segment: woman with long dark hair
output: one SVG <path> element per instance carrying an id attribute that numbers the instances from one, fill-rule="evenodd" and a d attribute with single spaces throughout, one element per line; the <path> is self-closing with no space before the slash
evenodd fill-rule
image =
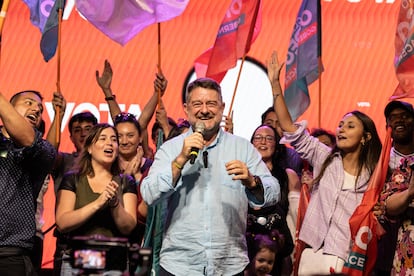
<path id="1" fill-rule="evenodd" d="M 118 156 L 118 135 L 116 129 L 108 124 L 97 124 L 90 131 L 79 159 L 75 170 L 65 175 L 58 191 L 56 209 L 56 223 L 60 232 L 66 233 L 72 238 L 76 236 L 93 236 L 97 235 L 107 237 L 127 237 L 136 225 L 136 213 L 137 199 L 135 181 L 130 175 L 119 175 Z M 110 270 L 119 270 L 126 265 L 113 260 L 106 260 L 107 264 L 106 268 Z M 66 273 L 67 269 L 72 270 L 65 261 L 62 265 L 62 274 Z"/>
<path id="2" fill-rule="evenodd" d="M 299 183 L 299 178 L 294 170 L 286 167 L 286 150 L 285 145 L 279 144 L 280 137 L 272 126 L 268 125 L 261 125 L 254 130 L 250 141 L 260 153 L 264 162 L 274 177 L 279 181 L 281 193 L 281 200 L 276 204 L 271 206 L 260 208 L 255 208 L 249 207 L 248 213 L 247 236 L 253 236 L 260 234 L 269 234 L 273 231 L 277 231 L 281 235 L 282 244 L 276 255 L 275 263 L 271 275 L 285 275 L 290 274 L 291 268 L 291 261 L 290 256 L 294 246 L 293 239 L 286 220 L 289 212 L 289 198 L 288 200 L 289 186 L 296 185 L 292 182 Z"/>
<path id="3" fill-rule="evenodd" d="M 285 102 L 279 80 L 280 70 L 284 66 L 279 64 L 275 51 L 268 62 L 268 75 L 271 83 L 275 109 L 280 125 L 284 132 L 283 143 L 290 143 L 295 149 L 314 169 L 314 177 L 310 199 L 299 235 L 299 239 L 304 242 L 310 247 L 303 251 L 299 265 L 299 275 L 327 274 L 341 272 L 345 261 L 348 257 L 351 241 L 349 219 L 359 205 L 368 186 L 368 182 L 378 161 L 382 146 L 374 122 L 365 114 L 357 110 L 346 113 L 341 119 L 336 130 L 336 146 L 332 149 L 321 142 L 316 138 L 310 135 L 306 129 L 306 121 L 293 123 Z"/>

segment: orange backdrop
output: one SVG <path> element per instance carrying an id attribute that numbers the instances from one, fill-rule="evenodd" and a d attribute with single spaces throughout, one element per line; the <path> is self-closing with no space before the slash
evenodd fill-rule
<path id="1" fill-rule="evenodd" d="M 310 127 L 317 127 L 321 117 L 321 127 L 333 130 L 343 114 L 354 109 L 359 109 L 374 118 L 382 138 L 385 134 L 383 109 L 397 84 L 393 67 L 394 37 L 399 1 L 349 0 L 322 0 L 322 53 L 325 70 L 322 77 L 320 98 L 318 81 L 310 86 L 311 106 L 300 119 L 308 119 Z M 112 41 L 79 16 L 74 7 L 73 0 L 68 2 L 62 29 L 61 84 L 62 92 L 69 103 L 62 127 L 61 151 L 73 151 L 73 146 L 68 138 L 67 121 L 70 116 L 85 109 L 93 111 L 101 121 L 108 121 L 107 107 L 102 94 L 95 80 L 95 69 L 102 71 L 105 58 L 110 61 L 114 71 L 113 90 L 124 110 L 134 111 L 137 115 L 150 96 L 157 63 L 157 25 L 148 27 L 123 47 Z M 186 76 L 192 68 L 194 59 L 214 43 L 217 29 L 231 0 L 215 0 L 205 1 L 191 0 L 187 8 L 181 16 L 161 24 L 161 37 L 162 69 L 169 82 L 164 102 L 170 116 L 174 118 L 183 117 L 181 94 Z M 48 64 L 44 62 L 39 50 L 40 32 L 30 23 L 28 9 L 21 0 L 11 0 L 2 37 L 0 81 L 2 91 L 9 96 L 18 91 L 26 89 L 35 89 L 43 92 L 46 107 L 44 117 L 47 127 L 53 114 L 50 101 L 56 86 L 56 56 Z M 263 64 L 274 48 L 278 51 L 280 59 L 284 60 L 292 30 L 301 0 L 263 0 L 263 28 L 248 55 Z M 236 104 L 234 108 L 237 122 L 237 113 L 259 114 L 272 104 L 270 100 L 267 104 Z M 52 186 L 46 196 L 45 229 L 54 223 L 54 196 Z M 45 239 L 44 267 L 50 267 L 54 248 L 54 239 L 50 232 Z M 245 98 L 271 98 L 270 93 L 252 89 Z M 242 129 L 244 121 L 235 125 L 235 134 Z M 251 120 L 256 124 L 260 119 L 255 115 Z"/>

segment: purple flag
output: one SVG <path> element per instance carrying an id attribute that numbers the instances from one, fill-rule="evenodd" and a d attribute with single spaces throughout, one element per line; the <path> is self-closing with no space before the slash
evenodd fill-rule
<path id="1" fill-rule="evenodd" d="M 43 30 L 50 12 L 51 11 L 54 4 L 55 0 L 23 0 L 24 3 L 29 7 L 30 13 L 30 17 L 31 23 L 35 26 L 39 28 L 40 32 L 43 32 Z"/>
<path id="2" fill-rule="evenodd" d="M 42 37 L 40 43 L 40 48 L 44 58 L 46 62 L 50 60 L 55 54 L 57 46 L 58 40 L 58 10 L 59 8 L 63 9 L 65 2 L 64 0 L 24 0 L 30 11 L 30 19 L 33 25 L 39 28 L 40 32 L 42 33 Z"/>
<path id="3" fill-rule="evenodd" d="M 288 109 L 294 121 L 306 111 L 310 103 L 310 99 L 308 89 L 308 85 L 315 81 L 319 76 L 319 58 L 321 55 L 321 34 L 320 30 L 321 26 L 320 13 L 320 0 L 303 0 L 296 20 L 288 50 L 286 62 L 285 91 L 285 98 Z"/>
<path id="4" fill-rule="evenodd" d="M 63 8 L 65 4 L 65 0 L 56 0 L 52 8 L 48 17 L 45 25 L 43 29 L 40 44 L 40 48 L 46 62 L 47 62 L 55 55 L 58 41 L 58 10 L 61 9 L 63 15 Z"/>
<path id="5" fill-rule="evenodd" d="M 104 0 L 76 0 L 77 9 L 88 21 L 110 38 L 122 45 L 124 45 L 142 30 L 146 27 L 152 24 L 169 20 L 181 14 L 188 4 L 189 0 Z"/>

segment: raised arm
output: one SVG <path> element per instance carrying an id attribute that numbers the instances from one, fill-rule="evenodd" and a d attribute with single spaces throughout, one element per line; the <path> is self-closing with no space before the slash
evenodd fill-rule
<path id="1" fill-rule="evenodd" d="M 0 92 L 0 118 L 6 131 L 8 136 L 18 145 L 24 147 L 32 145 L 35 139 L 35 131 L 32 126 L 22 115 L 18 113 L 14 106 L 6 99 L 2 92 Z M 34 105 L 38 103 L 29 102 L 26 104 L 30 104 Z M 40 108 L 35 106 L 32 108 Z"/>
<path id="2" fill-rule="evenodd" d="M 96 79 L 98 84 L 101 88 L 104 94 L 106 100 L 108 104 L 112 120 L 115 121 L 115 117 L 122 112 L 116 100 L 116 96 L 113 93 L 111 88 L 111 84 L 113 76 L 113 72 L 110 64 L 108 60 L 105 60 L 104 64 L 104 68 L 101 76 L 99 76 L 99 72 L 100 71 L 96 70 Z"/>
<path id="3" fill-rule="evenodd" d="M 161 100 L 160 105 L 156 112 L 156 122 L 158 122 L 164 134 L 164 137 L 168 137 L 169 134 L 172 128 L 172 127 L 169 122 L 166 109 L 162 101 Z"/>
<path id="4" fill-rule="evenodd" d="M 274 51 L 271 56 L 270 60 L 267 63 L 268 77 L 271 84 L 274 101 L 274 109 L 282 129 L 287 132 L 293 132 L 298 128 L 294 124 L 292 120 L 286 105 L 282 91 L 279 78 L 281 70 L 284 64 L 279 64 L 277 53 L 278 52 Z"/>
<path id="5" fill-rule="evenodd" d="M 144 150 L 145 156 L 151 155 L 151 150 L 149 145 L 148 132 L 148 125 L 154 113 L 158 103 L 158 91 L 160 91 L 162 97 L 166 90 L 168 82 L 164 75 L 162 73 L 157 73 L 154 82 L 154 91 L 152 95 L 144 107 L 138 120 L 140 126 L 142 131 L 142 145 Z"/>
<path id="6" fill-rule="evenodd" d="M 151 97 L 144 107 L 138 121 L 142 129 L 146 129 L 154 113 L 158 103 L 158 91 L 162 92 L 161 93 L 161 96 L 163 96 L 166 90 L 168 82 L 164 75 L 161 73 L 157 73 L 154 82 L 154 91 Z"/>

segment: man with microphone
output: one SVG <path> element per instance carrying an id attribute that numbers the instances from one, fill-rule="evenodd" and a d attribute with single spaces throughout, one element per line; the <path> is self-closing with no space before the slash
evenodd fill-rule
<path id="1" fill-rule="evenodd" d="M 192 127 L 189 131 L 164 143 L 155 155 L 155 160 L 147 177 L 142 181 L 141 192 L 146 204 L 153 205 L 163 201 L 167 203 L 167 212 L 160 255 L 160 276 L 165 275 L 243 275 L 243 271 L 249 262 L 245 237 L 248 204 L 253 207 L 261 207 L 275 204 L 280 198 L 280 184 L 272 176 L 263 162 L 260 155 L 248 140 L 223 131 L 220 126 L 225 104 L 223 104 L 220 85 L 212 79 L 202 78 L 194 81 L 188 85 L 184 110 Z"/>

